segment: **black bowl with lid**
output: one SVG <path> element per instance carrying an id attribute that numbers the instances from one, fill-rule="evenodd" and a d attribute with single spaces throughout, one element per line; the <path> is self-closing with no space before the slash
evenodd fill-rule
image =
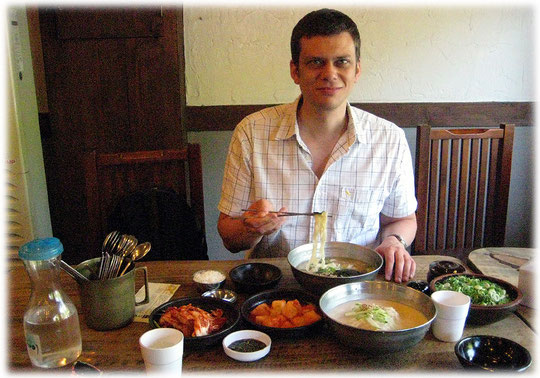
<path id="1" fill-rule="evenodd" d="M 433 279 L 442 275 L 451 274 L 461 273 L 465 272 L 465 268 L 460 264 L 452 261 L 444 260 L 435 261 L 431 263 L 430 262 L 427 278 L 428 283 L 432 281 Z"/>

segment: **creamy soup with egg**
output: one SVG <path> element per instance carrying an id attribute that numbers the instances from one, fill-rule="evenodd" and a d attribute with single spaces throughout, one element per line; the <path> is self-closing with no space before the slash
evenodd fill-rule
<path id="1" fill-rule="evenodd" d="M 392 331 L 413 328 L 422 325 L 428 321 L 427 317 L 419 311 L 407 305 L 395 301 L 372 299 L 363 299 L 346 302 L 337 306 L 329 312 L 329 316 L 336 321 L 343 324 L 357 328 L 378 331 Z"/>

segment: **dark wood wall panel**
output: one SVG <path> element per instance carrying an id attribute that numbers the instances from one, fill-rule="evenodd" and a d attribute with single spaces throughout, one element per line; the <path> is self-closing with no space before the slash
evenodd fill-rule
<path id="1" fill-rule="evenodd" d="M 402 127 L 415 127 L 420 124 L 429 124 L 434 127 L 441 127 L 462 126 L 466 127 L 477 126 L 485 127 L 498 126 L 502 123 L 510 123 L 519 126 L 533 126 L 533 111 L 534 103 L 530 102 L 475 102 L 471 103 L 354 103 L 353 105 L 393 122 Z M 186 130 L 191 131 L 220 131 L 233 130 L 237 123 L 249 114 L 272 105 L 232 105 L 228 106 L 186 106 Z"/>
<path id="2" fill-rule="evenodd" d="M 61 239 L 65 249 L 64 259 L 70 263 L 80 262 L 86 248 L 88 223 L 83 156 L 86 150 L 109 153 L 129 151 L 180 148 L 185 145 L 185 131 L 182 127 L 183 99 L 181 81 L 184 77 L 183 64 L 179 59 L 179 47 L 183 39 L 183 25 L 177 17 L 183 11 L 177 8 L 147 7 L 143 9 L 99 8 L 76 9 L 52 6 L 39 8 L 38 14 L 48 101 L 48 113 L 40 118 L 50 121 L 42 125 L 42 143 L 53 234 Z"/>
<path id="3" fill-rule="evenodd" d="M 92 12 L 92 9 L 78 8 L 62 8 L 57 9 L 56 15 L 57 23 L 57 35 L 59 39 L 88 39 L 111 38 L 136 38 L 151 37 L 155 38 L 164 36 L 162 26 L 162 10 L 158 9 L 144 8 L 109 8 L 106 13 L 100 13 Z"/>

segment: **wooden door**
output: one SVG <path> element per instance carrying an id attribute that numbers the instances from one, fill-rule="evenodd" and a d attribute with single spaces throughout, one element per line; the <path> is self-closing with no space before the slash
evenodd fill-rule
<path id="1" fill-rule="evenodd" d="M 100 9 L 76 8 L 40 8 L 40 24 L 49 113 L 47 126 L 42 127 L 42 140 L 53 233 L 64 243 L 64 260 L 73 263 L 99 256 L 99 251 L 89 251 L 84 243 L 87 226 L 87 213 L 82 158 L 84 151 L 113 152 L 178 148 L 185 144 L 185 134 L 181 126 L 181 113 L 184 102 L 182 95 L 183 82 L 181 10 L 156 8 L 114 8 Z"/>

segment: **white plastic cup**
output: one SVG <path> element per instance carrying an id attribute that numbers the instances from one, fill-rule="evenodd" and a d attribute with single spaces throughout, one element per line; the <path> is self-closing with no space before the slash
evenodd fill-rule
<path id="1" fill-rule="evenodd" d="M 147 373 L 174 374 L 180 376 L 182 372 L 182 367 L 184 340 L 184 336 L 182 332 L 176 329 L 170 328 L 157 328 L 146 332 L 139 338 L 139 344 Z"/>
<path id="2" fill-rule="evenodd" d="M 470 306 L 470 297 L 462 293 L 443 290 L 432 293 L 431 297 L 437 310 L 437 315 L 432 325 L 432 334 L 438 339 L 445 342 L 454 342 L 459 340 L 462 336 Z"/>

